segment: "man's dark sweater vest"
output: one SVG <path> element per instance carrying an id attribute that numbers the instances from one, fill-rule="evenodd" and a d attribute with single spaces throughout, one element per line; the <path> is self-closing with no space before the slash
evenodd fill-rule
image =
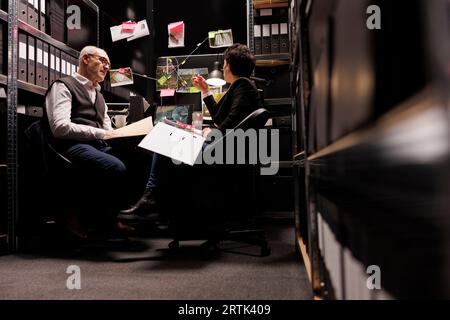
<path id="1" fill-rule="evenodd" d="M 58 82 L 64 84 L 70 92 L 72 97 L 71 118 L 71 122 L 90 126 L 98 128 L 102 128 L 104 119 L 105 109 L 105 101 L 101 93 L 97 89 L 95 103 L 92 103 L 89 93 L 83 85 L 73 77 L 66 77 L 59 79 L 52 84 L 47 91 L 46 95 L 49 93 L 53 85 Z M 69 141 L 71 140 L 53 138 L 52 140 L 59 145 L 71 145 L 76 141 Z M 45 111 L 45 118 L 48 126 L 48 119 Z M 52 136 L 51 131 L 49 136 Z"/>

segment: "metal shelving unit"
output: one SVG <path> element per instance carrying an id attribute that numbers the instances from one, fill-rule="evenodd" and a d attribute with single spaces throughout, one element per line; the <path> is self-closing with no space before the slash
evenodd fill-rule
<path id="1" fill-rule="evenodd" d="M 32 95 L 37 95 L 41 99 L 45 94 L 47 89 L 34 84 L 28 83 L 17 79 L 18 69 L 18 37 L 19 31 L 32 36 L 74 57 L 79 57 L 79 52 L 64 43 L 54 39 L 49 35 L 33 27 L 27 23 L 18 19 L 18 1 L 14 0 L 8 0 L 8 12 L 0 10 L 0 18 L 7 27 L 7 48 L 8 66 L 7 75 L 0 75 L 0 84 L 6 86 L 7 97 L 6 132 L 7 138 L 6 163 L 0 163 L 0 173 L 6 175 L 7 183 L 7 210 L 6 214 L 7 224 L 7 236 L 0 235 L 1 239 L 6 239 L 7 252 L 11 253 L 17 251 L 20 245 L 17 232 L 18 210 L 18 172 L 19 168 L 18 159 L 18 96 L 22 91 Z M 82 2 L 97 12 L 97 46 L 99 39 L 98 33 L 99 21 L 99 9 L 92 1 L 86 0 Z"/>
<path id="2" fill-rule="evenodd" d="M 17 248 L 18 242 L 16 230 L 18 215 L 18 171 L 17 124 L 17 81 L 18 59 L 18 47 L 14 40 L 18 38 L 18 9 L 16 0 L 9 0 L 8 13 L 8 54 L 7 107 L 7 173 L 8 188 L 7 205 L 7 229 L 8 235 L 7 240 L 7 244 L 9 252 L 14 252 Z"/>
<path id="3" fill-rule="evenodd" d="M 18 30 L 22 31 L 60 50 L 65 52 L 65 53 L 77 58 L 79 57 L 80 52 L 74 49 L 66 44 L 55 39 L 41 30 L 39 30 L 25 22 L 17 18 Z M 47 89 L 39 86 L 22 81 L 18 80 L 17 85 L 19 89 L 27 91 L 31 93 L 37 94 L 42 96 L 45 95 Z M 83 0 L 82 2 L 92 9 L 97 12 L 97 47 L 99 44 L 99 9 L 97 5 L 91 1 L 87 0 Z M 7 21 L 8 14 L 0 10 L 0 19 Z M 2 80 L 0 76 L 0 83 Z"/>
<path id="4" fill-rule="evenodd" d="M 292 208 L 290 208 L 291 202 L 293 207 L 293 200 L 291 201 L 289 191 L 289 185 L 293 178 L 293 174 L 290 170 L 293 164 L 290 153 L 292 148 L 286 146 L 290 143 L 290 128 L 286 125 L 282 125 L 274 119 L 291 117 L 292 103 L 292 99 L 288 89 L 284 95 L 271 95 L 270 88 L 268 88 L 267 95 L 264 101 L 264 105 L 272 113 L 273 121 L 270 127 L 272 129 L 279 130 L 281 137 L 280 143 L 282 147 L 280 154 L 281 160 L 277 163 L 281 170 L 275 175 L 271 177 L 261 177 L 260 181 L 267 190 L 276 190 L 285 201 L 281 204 L 273 208 L 267 204 L 261 205 L 265 208 L 267 215 L 269 212 L 273 215 L 281 215 L 289 212 L 292 217 Z M 264 74 L 275 68 L 278 70 L 284 70 L 290 63 L 290 53 L 275 53 L 271 54 L 261 54 L 255 55 L 256 61 L 255 75 L 259 72 Z M 256 4 L 253 0 L 247 0 L 249 22 L 248 25 L 248 46 L 254 53 L 254 9 L 287 7 L 289 2 L 282 3 L 281 5 L 272 3 L 265 4 L 261 6 Z M 282 86 L 289 86 L 289 78 L 279 78 L 277 75 L 276 80 L 282 81 Z M 267 81 L 267 86 L 271 85 L 272 81 Z M 282 205 L 289 203 L 286 207 Z M 260 194 L 264 195 L 264 191 Z"/>
<path id="5" fill-rule="evenodd" d="M 80 56 L 78 51 L 59 41 L 54 39 L 49 35 L 33 27 L 25 22 L 24 22 L 19 19 L 18 24 L 19 30 L 23 31 L 37 38 L 38 39 L 48 43 L 49 44 L 71 55 L 76 57 Z"/>

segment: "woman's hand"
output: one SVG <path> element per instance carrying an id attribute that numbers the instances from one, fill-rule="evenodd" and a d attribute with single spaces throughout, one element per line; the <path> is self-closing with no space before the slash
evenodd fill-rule
<path id="1" fill-rule="evenodd" d="M 205 129 L 204 127 L 202 134 L 205 139 L 207 138 L 207 137 L 211 132 L 212 131 L 210 127 L 206 127 Z"/>
<path id="2" fill-rule="evenodd" d="M 208 85 L 203 77 L 199 75 L 196 75 L 192 76 L 192 82 L 194 86 L 198 89 L 202 91 L 202 93 L 206 94 L 208 90 Z"/>

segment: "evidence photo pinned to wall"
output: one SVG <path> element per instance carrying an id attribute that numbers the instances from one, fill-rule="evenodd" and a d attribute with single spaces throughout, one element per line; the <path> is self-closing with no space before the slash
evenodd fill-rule
<path id="1" fill-rule="evenodd" d="M 183 21 L 179 21 L 181 22 L 175 22 L 168 25 L 168 48 L 184 47 L 185 26 Z"/>
<path id="2" fill-rule="evenodd" d="M 148 25 L 145 19 L 136 23 L 133 21 L 128 21 L 124 22 L 120 25 L 110 27 L 111 37 L 112 41 L 115 42 L 123 39 L 127 39 L 127 41 L 131 41 L 142 37 L 150 35 Z"/>
<path id="3" fill-rule="evenodd" d="M 121 33 L 129 33 L 133 34 L 135 30 L 136 25 L 137 23 L 133 21 L 130 20 L 122 23 Z"/>
<path id="4" fill-rule="evenodd" d="M 130 67 L 126 67 L 128 68 L 121 68 L 108 71 L 110 72 L 111 87 L 115 87 L 120 86 L 129 85 L 134 83 L 133 79 L 133 75 L 132 71 Z"/>
<path id="5" fill-rule="evenodd" d="M 195 87 L 192 82 L 192 76 L 195 75 L 200 75 L 204 77 L 204 78 L 208 78 L 208 69 L 206 68 L 199 68 L 195 69 L 179 69 L 178 72 L 178 85 L 177 92 L 184 93 L 197 93 L 201 91 Z"/>
<path id="6" fill-rule="evenodd" d="M 162 89 L 178 89 L 178 82 L 177 78 L 178 78 L 175 65 L 171 58 L 167 58 L 159 62 L 159 64 L 156 69 L 156 79 L 158 79 L 156 82 L 156 90 L 159 91 Z"/>
<path id="7" fill-rule="evenodd" d="M 150 35 L 149 29 L 148 26 L 147 22 L 144 18 L 144 20 L 140 21 L 135 25 L 133 34 L 132 35 L 132 36 L 127 38 L 127 40 L 128 42 L 136 39 Z"/>
<path id="8" fill-rule="evenodd" d="M 211 31 L 208 33 L 209 39 L 209 46 L 212 48 L 217 48 L 228 47 L 232 45 L 233 45 L 233 37 L 231 28 L 226 30 Z"/>

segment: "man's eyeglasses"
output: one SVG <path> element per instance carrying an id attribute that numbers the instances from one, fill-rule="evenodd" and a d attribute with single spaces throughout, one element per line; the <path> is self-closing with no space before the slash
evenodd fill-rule
<path id="1" fill-rule="evenodd" d="M 93 54 L 90 54 L 90 56 L 93 56 L 97 58 L 102 64 L 108 68 L 110 68 L 110 63 L 107 58 Z"/>

